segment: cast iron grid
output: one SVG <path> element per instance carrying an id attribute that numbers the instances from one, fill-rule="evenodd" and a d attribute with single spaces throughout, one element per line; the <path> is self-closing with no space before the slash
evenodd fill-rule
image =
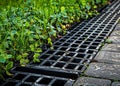
<path id="1" fill-rule="evenodd" d="M 83 21 L 83 22 L 78 25 L 72 30 L 60 39 L 54 43 L 53 47 L 55 48 L 53 50 L 49 49 L 43 53 L 42 54 L 39 58 L 40 58 L 40 62 L 36 63 L 31 62 L 27 67 L 14 67 L 12 70 L 13 74 L 14 72 L 15 74 L 12 78 L 8 79 L 4 85 L 2 86 L 8 86 L 9 83 L 13 84 L 10 86 L 39 86 L 37 85 L 44 86 L 58 86 L 59 84 L 62 86 L 70 86 L 73 84 L 74 80 L 76 80 L 81 73 L 82 72 L 86 69 L 86 67 L 91 61 L 97 53 L 101 47 L 105 40 L 110 34 L 116 25 L 118 20 L 120 16 L 120 0 L 116 0 L 104 10 L 103 9 L 102 13 L 88 21 L 88 20 Z"/>

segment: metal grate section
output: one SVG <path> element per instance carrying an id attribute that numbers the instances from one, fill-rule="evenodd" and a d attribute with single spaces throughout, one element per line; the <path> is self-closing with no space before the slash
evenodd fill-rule
<path id="1" fill-rule="evenodd" d="M 8 80 L 7 83 L 4 84 L 4 86 L 49 86 L 47 85 L 52 86 L 64 86 L 62 85 L 67 86 L 72 86 L 72 85 L 74 81 L 75 80 L 63 78 L 50 76 L 37 74 L 29 73 L 28 73 L 19 72 L 15 74 L 14 77 Z"/>
<path id="2" fill-rule="evenodd" d="M 86 68 L 86 67 L 91 61 L 97 53 L 103 44 L 105 40 L 110 34 L 116 25 L 120 16 L 120 0 L 115 0 L 114 2 L 109 5 L 97 16 L 89 20 L 86 20 L 79 24 L 75 27 L 71 29 L 70 30 L 67 34 L 55 42 L 54 43 L 53 47 L 55 48 L 51 50 L 51 49 L 46 50 L 40 57 L 39 55 L 40 62 L 36 63 L 30 62 L 31 63 L 26 66 L 28 67 L 15 67 L 11 70 L 15 75 L 7 80 L 3 85 L 4 86 L 29 86 L 72 86 L 73 83 Z"/>
<path id="3" fill-rule="evenodd" d="M 106 7 L 106 9 L 105 9 L 101 12 L 106 12 L 107 13 L 112 12 L 110 13 L 119 12 L 120 10 L 120 6 L 119 8 L 120 4 L 120 0 L 114 0 L 113 3 Z"/>

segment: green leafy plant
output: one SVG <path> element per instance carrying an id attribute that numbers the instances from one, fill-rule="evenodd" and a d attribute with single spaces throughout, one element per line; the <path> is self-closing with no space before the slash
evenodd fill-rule
<path id="1" fill-rule="evenodd" d="M 113 43 L 112 42 L 110 39 L 106 39 L 105 42 L 109 44 Z"/>

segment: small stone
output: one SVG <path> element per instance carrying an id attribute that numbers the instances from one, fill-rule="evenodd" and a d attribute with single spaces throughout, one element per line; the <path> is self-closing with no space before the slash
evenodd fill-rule
<path id="1" fill-rule="evenodd" d="M 110 86 L 111 82 L 110 80 L 102 79 L 95 78 L 87 77 L 80 77 L 80 79 L 79 77 L 73 86 Z"/>
<path id="2" fill-rule="evenodd" d="M 114 82 L 113 81 L 112 86 L 120 86 L 120 82 Z"/>
<path id="3" fill-rule="evenodd" d="M 85 76 L 86 75 L 94 77 L 99 77 L 103 78 L 116 80 L 120 80 L 120 65 L 113 64 L 99 63 L 91 63 L 90 65 L 85 72 Z"/>
<path id="4" fill-rule="evenodd" d="M 120 53 L 119 52 L 107 51 L 101 51 L 95 56 L 94 60 L 96 60 L 98 62 L 103 62 L 115 64 L 120 64 Z"/>

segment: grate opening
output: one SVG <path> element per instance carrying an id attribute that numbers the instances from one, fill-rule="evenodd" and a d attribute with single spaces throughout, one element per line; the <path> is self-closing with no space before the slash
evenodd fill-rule
<path id="1" fill-rule="evenodd" d="M 81 64 L 78 68 L 78 70 L 82 70 L 84 66 L 82 65 Z"/>
<path id="2" fill-rule="evenodd" d="M 54 66 L 57 67 L 62 68 L 65 64 L 66 63 L 59 62 Z"/>
<path id="3" fill-rule="evenodd" d="M 61 45 L 61 43 L 59 42 L 57 42 L 53 45 Z"/>
<path id="4" fill-rule="evenodd" d="M 36 82 L 36 80 L 40 77 L 36 76 L 29 76 L 26 80 L 25 78 L 25 82 Z"/>
<path id="5" fill-rule="evenodd" d="M 45 66 L 50 66 L 55 62 L 53 61 L 47 61 L 42 65 Z"/>
<path id="6" fill-rule="evenodd" d="M 65 80 L 57 80 L 51 85 L 54 86 L 64 86 L 67 81 Z"/>
<path id="7" fill-rule="evenodd" d="M 89 45 L 91 42 L 86 42 L 82 43 L 85 44 Z"/>
<path id="8" fill-rule="evenodd" d="M 71 58 L 65 56 L 65 57 L 62 58 L 61 61 L 68 62 Z"/>
<path id="9" fill-rule="evenodd" d="M 77 54 L 76 58 L 77 57 L 80 58 L 84 58 L 85 56 L 85 54 Z"/>
<path id="10" fill-rule="evenodd" d="M 45 78 L 47 77 L 43 78 L 39 81 L 36 83 L 39 84 L 47 85 L 54 79 L 50 78 Z"/>
<path id="11" fill-rule="evenodd" d="M 66 56 L 70 56 L 72 57 L 76 54 L 74 53 L 67 53 Z"/>
<path id="12" fill-rule="evenodd" d="M 63 39 L 63 38 L 59 40 L 61 43 L 66 41 L 66 39 Z"/>
<path id="13" fill-rule="evenodd" d="M 53 49 L 55 50 L 59 48 L 59 47 L 53 45 Z"/>
<path id="14" fill-rule="evenodd" d="M 91 35 L 98 35 L 98 33 L 94 33 Z"/>
<path id="15" fill-rule="evenodd" d="M 100 44 L 98 43 L 92 43 L 92 45 L 97 46 Z"/>
<path id="16" fill-rule="evenodd" d="M 94 31 L 92 30 L 87 31 L 90 33 L 91 33 Z"/>
<path id="17" fill-rule="evenodd" d="M 96 46 L 90 46 L 89 49 L 96 49 L 98 47 Z"/>
<path id="18" fill-rule="evenodd" d="M 76 51 L 76 48 L 71 48 L 67 51 Z"/>
<path id="19" fill-rule="evenodd" d="M 74 43 L 81 43 L 83 41 L 77 41 Z"/>
<path id="20" fill-rule="evenodd" d="M 86 49 L 79 49 L 78 52 L 83 53 L 87 52 L 86 51 Z"/>
<path id="21" fill-rule="evenodd" d="M 17 83 L 18 82 L 14 82 L 10 81 L 8 82 L 3 86 L 15 86 Z"/>
<path id="22" fill-rule="evenodd" d="M 61 47 L 60 50 L 62 51 L 64 51 L 68 48 L 66 47 Z"/>
<path id="23" fill-rule="evenodd" d="M 78 37 L 82 35 L 79 34 L 74 35 L 78 38 Z"/>
<path id="24" fill-rule="evenodd" d="M 44 55 L 40 56 L 40 59 L 45 59 L 49 57 L 51 55 Z"/>
<path id="25" fill-rule="evenodd" d="M 99 42 L 99 44 L 102 40 L 101 39 L 97 39 L 93 42 Z"/>
<path id="26" fill-rule="evenodd" d="M 40 59 L 40 62 L 32 62 L 29 64 L 36 65 L 40 65 L 43 61 L 44 60 Z"/>
<path id="27" fill-rule="evenodd" d="M 28 84 L 23 83 L 18 86 L 30 86 L 32 85 Z"/>
<path id="28" fill-rule="evenodd" d="M 93 39 L 89 38 L 85 41 L 93 41 Z"/>
<path id="29" fill-rule="evenodd" d="M 51 57 L 50 60 L 57 60 L 61 57 L 58 56 L 55 56 L 55 55 Z"/>
<path id="30" fill-rule="evenodd" d="M 69 43 L 65 43 L 61 46 L 69 46 Z"/>
<path id="31" fill-rule="evenodd" d="M 81 45 L 80 48 L 87 48 L 89 46 L 85 45 Z"/>
<path id="32" fill-rule="evenodd" d="M 78 34 L 83 34 L 83 32 L 78 32 Z"/>
<path id="33" fill-rule="evenodd" d="M 66 42 L 72 43 L 74 40 L 71 39 Z"/>
<path id="34" fill-rule="evenodd" d="M 76 58 L 71 61 L 74 63 L 79 63 L 83 60 L 82 59 L 78 59 Z"/>
<path id="35" fill-rule="evenodd" d="M 76 69 L 74 68 L 78 65 L 74 64 L 68 64 L 66 68 L 69 69 Z"/>
<path id="36" fill-rule="evenodd" d="M 89 59 L 91 59 L 92 56 L 90 55 L 88 55 L 84 58 Z"/>
<path id="37" fill-rule="evenodd" d="M 46 53 L 47 54 L 54 54 L 52 53 L 56 52 L 51 50 Z"/>
<path id="38" fill-rule="evenodd" d="M 85 40 L 85 38 L 81 38 L 77 39 L 79 40 L 82 41 L 80 40 Z"/>
<path id="39" fill-rule="evenodd" d="M 21 80 L 27 76 L 24 74 L 18 74 L 12 79 Z"/>
<path id="40" fill-rule="evenodd" d="M 58 55 L 63 55 L 65 53 L 61 51 L 59 51 L 55 54 Z"/>
<path id="41" fill-rule="evenodd" d="M 84 34 L 89 36 L 91 33 L 87 32 Z"/>
<path id="42" fill-rule="evenodd" d="M 79 37 L 75 36 L 73 37 L 71 38 L 73 39 L 77 39 Z"/>
<path id="43" fill-rule="evenodd" d="M 62 38 L 68 39 L 69 37 L 70 36 L 66 36 Z"/>
<path id="44" fill-rule="evenodd" d="M 95 39 L 97 37 L 94 36 L 90 36 L 90 38 Z"/>
<path id="45" fill-rule="evenodd" d="M 88 37 L 88 35 L 84 35 L 81 37 L 86 37 L 84 38 Z"/>
<path id="46" fill-rule="evenodd" d="M 90 50 L 89 49 L 87 53 L 90 54 L 92 54 L 96 51 Z"/>
<path id="47" fill-rule="evenodd" d="M 98 39 L 104 39 L 104 37 L 100 36 L 102 37 L 98 37 Z"/>
<path id="48" fill-rule="evenodd" d="M 84 63 L 87 63 L 88 61 L 89 60 L 84 60 Z"/>
<path id="49" fill-rule="evenodd" d="M 71 47 L 78 47 L 78 44 L 72 44 Z"/>

